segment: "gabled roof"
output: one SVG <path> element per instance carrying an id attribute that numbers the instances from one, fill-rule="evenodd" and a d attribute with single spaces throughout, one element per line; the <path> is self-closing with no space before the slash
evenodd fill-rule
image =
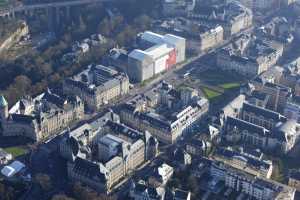
<path id="1" fill-rule="evenodd" d="M 262 116 L 266 118 L 274 120 L 274 122 L 285 121 L 286 118 L 279 113 L 273 111 L 268 109 L 256 106 L 251 104 L 245 103 L 243 105 L 243 111 L 244 111 L 248 112 L 253 113 L 257 116 Z"/>
<path id="2" fill-rule="evenodd" d="M 246 130 L 250 132 L 251 133 L 256 133 L 261 135 L 264 136 L 270 133 L 269 132 L 269 131 L 263 127 L 256 125 L 240 119 L 229 117 L 228 116 L 226 123 L 227 126 L 236 127 L 241 130 Z"/>
<path id="3" fill-rule="evenodd" d="M 12 114 L 11 116 L 12 120 L 19 123 L 30 124 L 35 120 L 37 119 L 33 116 L 29 115 L 16 114 Z"/>
<path id="4" fill-rule="evenodd" d="M 91 161 L 83 159 L 79 157 L 77 157 L 75 161 L 73 171 L 81 176 L 85 176 L 85 177 L 99 182 L 99 181 L 104 184 L 106 184 L 106 179 L 105 174 L 102 173 L 100 168 L 99 164 L 91 162 Z"/>

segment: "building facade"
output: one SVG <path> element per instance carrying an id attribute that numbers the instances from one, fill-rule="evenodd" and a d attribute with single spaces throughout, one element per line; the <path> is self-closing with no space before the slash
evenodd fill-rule
<path id="1" fill-rule="evenodd" d="M 207 99 L 202 98 L 197 95 L 194 95 L 194 90 L 187 89 L 180 92 L 173 89 L 172 86 L 166 83 L 163 83 L 155 89 L 156 92 L 150 94 L 148 99 L 147 94 L 143 95 L 145 97 L 139 96 L 132 100 L 128 103 L 123 105 L 120 115 L 121 121 L 139 130 L 144 131 L 149 130 L 160 142 L 167 143 L 175 143 L 183 134 L 188 133 L 199 119 L 208 112 L 209 104 Z M 156 100 L 148 100 L 154 97 L 156 97 Z"/>
<path id="2" fill-rule="evenodd" d="M 273 110 L 278 112 L 282 112 L 291 93 L 291 89 L 290 88 L 280 84 L 276 84 L 271 82 L 266 81 L 258 77 L 253 80 L 250 82 L 254 85 L 255 89 L 261 92 L 266 94 L 270 97 L 268 103 L 268 107 Z"/>
<path id="3" fill-rule="evenodd" d="M 200 51 L 202 52 L 213 48 L 217 46 L 218 45 L 222 44 L 222 43 L 224 39 L 224 31 L 222 27 L 222 26 L 217 25 L 219 26 L 217 26 L 213 28 L 200 33 Z"/>
<path id="4" fill-rule="evenodd" d="M 221 25 L 224 30 L 224 38 L 227 39 L 234 35 L 236 35 L 242 31 L 252 26 L 253 19 L 253 15 L 251 10 L 243 5 L 236 1 L 225 1 L 225 3 L 218 2 L 214 4 L 208 5 L 203 5 L 203 3 L 199 4 L 194 10 L 195 11 L 188 14 L 188 18 L 197 19 L 204 23 L 217 24 Z"/>
<path id="5" fill-rule="evenodd" d="M 295 189 L 291 187 L 282 184 L 259 176 L 254 176 L 236 168 L 230 167 L 230 166 L 220 162 L 212 161 L 210 169 L 210 174 L 215 178 L 225 181 L 225 186 L 231 188 L 235 191 L 239 192 L 243 192 L 244 194 L 248 195 L 252 198 L 260 200 L 268 200 L 272 199 L 277 200 L 293 200 L 295 195 Z"/>
<path id="6" fill-rule="evenodd" d="M 89 65 L 88 69 L 71 78 L 66 79 L 63 84 L 63 90 L 65 94 L 72 95 L 76 95 L 80 97 L 84 102 L 88 108 L 92 110 L 96 110 L 100 108 L 104 105 L 109 103 L 109 102 L 127 94 L 129 91 L 129 79 L 125 73 L 121 73 L 111 68 L 100 65 L 90 66 Z"/>
<path id="7" fill-rule="evenodd" d="M 225 149 L 219 148 L 213 156 L 214 160 L 222 162 L 228 165 L 233 167 L 247 172 L 248 173 L 253 175 L 270 179 L 272 174 L 273 168 L 272 161 L 268 160 L 264 160 L 261 158 L 257 158 L 252 155 L 247 153 L 234 151 L 229 149 Z"/>
<path id="8" fill-rule="evenodd" d="M 291 173 L 290 171 L 288 185 L 291 187 L 295 188 L 298 191 L 300 191 L 300 172 L 298 171 L 292 171 Z"/>
<path id="9" fill-rule="evenodd" d="M 175 65 L 185 60 L 185 56 L 186 40 L 181 37 L 169 34 L 164 35 L 160 35 L 149 31 L 146 31 L 139 36 L 137 40 L 139 41 L 139 46 L 146 50 L 137 49 L 133 50 L 128 56 L 128 67 L 127 72 L 130 79 L 136 82 L 141 82 L 170 69 Z"/>
<path id="10" fill-rule="evenodd" d="M 84 105 L 79 97 L 69 97 L 65 98 L 53 93 L 48 89 L 46 92 L 33 99 L 30 97 L 25 97 L 18 101 L 8 112 L 8 104 L 2 96 L 1 99 L 2 104 L 0 109 L 1 113 L 1 123 L 3 134 L 3 136 L 23 136 L 31 139 L 35 141 L 40 141 L 45 139 L 49 137 L 70 125 L 70 123 L 74 122 L 81 119 L 84 115 Z"/>
<path id="11" fill-rule="evenodd" d="M 274 48 L 266 42 L 259 40 L 254 40 L 248 37 L 241 38 L 237 41 L 222 49 L 217 53 L 217 66 L 225 71 L 233 71 L 247 77 L 254 77 L 268 70 L 272 66 L 276 64 L 278 60 L 282 55 L 283 51 L 283 46 L 278 45 L 278 48 Z M 236 49 L 237 45 L 240 46 Z M 237 44 L 237 43 L 241 42 L 241 44 Z"/>
<path id="12" fill-rule="evenodd" d="M 86 124 L 68 133 L 68 137 L 63 140 L 60 145 L 60 153 L 68 162 L 68 177 L 73 181 L 78 181 L 88 185 L 89 186 L 98 191 L 110 193 L 116 185 L 119 182 L 128 174 L 134 172 L 134 170 L 148 160 L 154 158 L 157 154 L 158 143 L 155 138 L 152 137 L 150 133 L 146 132 L 145 134 L 120 123 L 119 118 L 116 114 L 110 112 L 89 124 Z"/>

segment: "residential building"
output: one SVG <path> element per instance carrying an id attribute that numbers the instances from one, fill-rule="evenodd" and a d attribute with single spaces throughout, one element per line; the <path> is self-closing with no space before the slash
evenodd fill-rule
<path id="1" fill-rule="evenodd" d="M 0 165 L 2 165 L 6 164 L 11 160 L 13 159 L 12 154 L 8 153 L 7 152 L 0 148 Z"/>
<path id="2" fill-rule="evenodd" d="M 255 12 L 255 10 L 253 10 L 254 4 L 253 6 L 253 1 L 255 0 L 239 0 L 239 1 L 241 4 Z"/>
<path id="3" fill-rule="evenodd" d="M 299 79 L 296 83 L 295 87 L 294 91 L 295 89 L 294 94 L 295 92 L 295 96 L 300 96 L 300 81 Z"/>
<path id="4" fill-rule="evenodd" d="M 115 114 L 110 112 L 89 124 L 85 124 L 77 129 L 68 133 L 68 137 L 64 138 L 60 145 L 60 154 L 69 162 L 67 163 L 69 180 L 81 182 L 98 191 L 110 193 L 116 185 L 119 182 L 128 174 L 134 172 L 135 169 L 141 165 L 147 160 L 154 158 L 157 154 L 158 142 L 148 132 L 144 133 L 140 132 L 120 123 L 119 117 Z"/>
<path id="5" fill-rule="evenodd" d="M 155 88 L 145 94 L 136 97 L 122 106 L 120 116 L 122 122 L 142 131 L 150 131 L 160 142 L 167 143 L 174 143 L 184 134 L 188 133 L 199 119 L 208 112 L 209 104 L 207 99 L 198 96 L 196 90 L 189 88 L 182 88 L 182 90 L 177 90 L 167 83 L 163 82 Z"/>
<path id="6" fill-rule="evenodd" d="M 169 180 L 170 180 L 174 173 L 174 168 L 165 163 L 162 164 L 156 168 L 155 168 L 153 172 L 148 179 L 148 181 L 149 185 L 154 186 L 165 186 Z"/>
<path id="7" fill-rule="evenodd" d="M 173 151 L 172 150 L 169 157 L 172 161 L 172 163 L 175 168 L 175 170 L 183 170 L 187 168 L 187 167 L 191 165 L 192 159 L 191 155 L 183 149 L 177 148 Z"/>
<path id="8" fill-rule="evenodd" d="M 264 160 L 260 158 L 257 158 L 252 155 L 242 151 L 243 152 L 232 151 L 234 150 L 218 148 L 213 156 L 214 160 L 220 161 L 230 166 L 244 171 L 255 176 L 257 176 L 267 178 L 271 178 L 272 173 L 273 169 L 272 161 L 268 160 Z"/>
<path id="9" fill-rule="evenodd" d="M 190 12 L 192 12 L 196 4 L 196 0 L 191 0 L 187 1 L 183 0 L 163 0 L 162 3 L 162 11 L 163 15 L 170 17 L 171 16 L 176 16 L 180 15 L 184 16 L 188 14 Z"/>
<path id="10" fill-rule="evenodd" d="M 276 48 L 269 44 L 268 42 L 256 39 L 252 39 L 245 35 L 240 37 L 237 41 L 222 49 L 217 53 L 217 66 L 225 71 L 233 71 L 238 73 L 244 76 L 251 77 L 258 75 L 267 70 L 272 66 L 275 65 L 278 60 L 282 55 L 283 51 L 283 46 L 277 45 L 275 44 Z"/>
<path id="11" fill-rule="evenodd" d="M 225 129 L 227 134 L 226 135 L 226 139 L 231 142 L 241 142 L 246 145 L 254 146 L 258 148 L 269 150 L 277 150 L 278 153 L 288 153 L 294 146 L 299 136 L 299 125 L 293 120 L 289 120 L 285 122 L 281 122 L 277 123 L 273 130 L 269 130 L 263 127 L 237 118 L 227 117 L 226 125 Z"/>
<path id="12" fill-rule="evenodd" d="M 289 119 L 291 119 L 297 121 L 297 123 L 300 123 L 300 100 L 299 95 L 298 97 L 290 98 L 288 100 L 284 109 L 284 116 L 288 118 Z"/>
<path id="13" fill-rule="evenodd" d="M 295 31 L 297 39 L 300 39 L 300 17 L 296 20 L 295 25 Z M 299 5 L 300 5 L 300 3 L 298 3 Z M 298 7 L 300 8 L 300 6 Z"/>
<path id="14" fill-rule="evenodd" d="M 251 94 L 247 94 L 247 98 L 242 101 L 237 98 L 226 106 L 212 121 L 213 126 L 218 129 L 227 141 L 244 145 L 254 146 L 257 148 L 268 150 L 277 150 L 278 153 L 287 153 L 293 149 L 299 138 L 299 125 L 296 120 L 290 117 L 288 118 L 278 112 L 271 110 L 266 107 L 266 96 L 258 93 L 257 97 L 251 98 Z"/>
<path id="15" fill-rule="evenodd" d="M 269 95 L 268 108 L 278 112 L 282 112 L 283 111 L 289 96 L 290 96 L 291 92 L 291 88 L 285 86 L 280 84 L 277 84 L 270 82 L 264 80 L 259 77 L 256 77 L 255 79 L 250 82 L 255 86 L 255 88 L 256 90 L 266 94 Z"/>
<path id="16" fill-rule="evenodd" d="M 156 29 L 160 32 L 166 32 L 174 34 L 182 37 L 189 38 L 189 40 L 186 40 L 186 48 L 191 51 L 200 53 L 201 52 L 208 51 L 213 48 L 223 43 L 224 39 L 224 31 L 221 25 L 216 24 L 212 24 L 199 23 L 199 21 L 191 19 L 184 17 L 174 17 L 176 18 L 167 19 L 163 21 L 157 21 L 157 23 L 154 23 L 155 31 Z"/>
<path id="17" fill-rule="evenodd" d="M 128 56 L 128 67 L 127 72 L 130 79 L 137 82 L 141 82 L 172 68 L 176 64 L 185 61 L 185 56 L 186 40 L 181 37 L 169 34 L 164 35 L 160 35 L 149 31 L 146 31 L 139 36 L 138 40 L 140 48 L 144 47 L 145 50 L 137 49 L 133 50 Z"/>
<path id="18" fill-rule="evenodd" d="M 186 191 L 178 189 L 175 189 L 173 192 L 173 199 L 176 200 L 191 200 L 191 193 L 190 191 Z"/>
<path id="19" fill-rule="evenodd" d="M 278 123 L 280 122 L 284 122 L 286 121 L 286 117 L 277 112 L 264 108 L 254 105 L 248 103 L 244 103 L 243 106 L 241 113 L 241 119 L 242 119 L 249 122 L 263 127 L 269 130 L 273 130 Z"/>
<path id="20" fill-rule="evenodd" d="M 240 0 L 241 3 L 246 6 L 252 9 L 254 13 L 255 12 L 257 11 L 268 10 L 278 8 L 279 8 L 278 2 L 280 2 L 277 0 Z"/>
<path id="21" fill-rule="evenodd" d="M 214 185 L 221 184 L 225 183 L 225 187 L 227 187 L 238 193 L 242 193 L 246 195 L 251 199 L 266 200 L 294 200 L 295 194 L 295 189 L 291 187 L 269 179 L 249 173 L 241 168 L 235 168 L 230 162 L 230 164 L 218 161 L 212 159 L 202 158 L 196 160 L 196 164 L 192 171 L 192 173 L 198 177 L 199 174 L 205 174 L 207 179 L 207 173 L 214 183 Z M 208 182 L 207 185 L 212 184 Z"/>
<path id="22" fill-rule="evenodd" d="M 187 152 L 193 156 L 205 156 L 208 152 L 211 146 L 211 144 L 207 141 L 194 139 L 186 143 L 185 149 Z"/>
<path id="23" fill-rule="evenodd" d="M 131 184 L 129 196 L 134 200 L 190 200 L 191 198 L 191 192 L 182 190 L 180 189 L 175 189 L 171 191 L 161 186 L 157 187 L 150 186 L 145 183 L 141 181 L 137 182 L 139 183 L 134 183 L 134 182 Z"/>
<path id="24" fill-rule="evenodd" d="M 221 44 L 222 44 L 224 37 L 224 31 L 222 27 L 223 26 L 218 25 L 212 28 L 202 26 L 203 28 L 201 32 L 200 33 L 200 51 L 203 52 L 207 50 L 209 50 Z"/>
<path id="25" fill-rule="evenodd" d="M 225 182 L 225 186 L 230 188 L 239 193 L 243 193 L 249 196 L 249 198 L 264 200 L 278 199 L 292 200 L 294 199 L 295 189 L 272 180 L 250 174 L 242 170 L 233 167 L 224 163 L 218 161 L 205 159 L 205 160 L 201 159 L 199 163 L 206 166 L 208 172 L 215 182 L 221 182 L 219 181 Z"/>
<path id="26" fill-rule="evenodd" d="M 108 60 L 109 65 L 116 67 L 119 70 L 125 73 L 127 73 L 128 63 L 128 53 L 125 49 L 115 48 L 114 48 L 109 51 Z"/>
<path id="27" fill-rule="evenodd" d="M 129 196 L 135 200 L 164 200 L 165 198 L 165 189 L 162 187 L 154 187 L 148 186 L 144 183 L 135 183 L 133 182 L 131 186 Z"/>
<path id="28" fill-rule="evenodd" d="M 230 2 L 226 2 L 224 3 L 218 2 L 214 4 L 205 5 L 200 3 L 196 5 L 194 11 L 189 13 L 188 17 L 193 19 L 197 19 L 204 23 L 217 24 L 221 25 L 224 30 L 224 38 L 227 39 L 234 35 L 235 35 L 246 29 L 251 27 L 253 18 L 252 11 L 235 0 Z"/>
<path id="29" fill-rule="evenodd" d="M 242 170 L 235 168 L 223 163 L 214 161 L 211 163 L 210 173 L 216 179 L 225 181 L 225 186 L 231 188 L 235 191 L 244 193 L 252 198 L 262 200 L 294 200 L 295 193 L 295 189 L 286 185 L 276 182 L 272 180 L 257 176 L 254 176 Z"/>
<path id="30" fill-rule="evenodd" d="M 264 26 L 259 27 L 256 31 L 256 35 L 262 38 L 268 39 L 272 39 L 277 41 L 285 45 L 285 47 L 289 47 L 287 46 L 292 43 L 294 39 L 294 37 L 292 33 L 292 27 L 290 22 L 284 17 L 274 17 L 273 19 L 266 24 L 264 24 Z"/>
<path id="31" fill-rule="evenodd" d="M 269 95 L 268 95 L 265 93 L 255 90 L 254 91 L 253 90 L 249 96 L 247 96 L 247 101 L 250 102 L 248 103 L 262 108 L 266 108 L 269 101 Z"/>
<path id="32" fill-rule="evenodd" d="M 284 6 L 288 6 L 293 5 L 294 2 L 295 4 L 296 0 L 283 0 L 281 1 Z"/>
<path id="33" fill-rule="evenodd" d="M 65 80 L 63 84 L 63 90 L 65 94 L 72 95 L 76 95 L 80 97 L 84 102 L 88 108 L 92 110 L 96 110 L 100 108 L 104 105 L 122 96 L 126 95 L 129 91 L 129 79 L 125 73 L 121 73 L 111 68 L 100 65 L 90 65 L 87 69 L 76 75 L 72 77 Z"/>
<path id="34" fill-rule="evenodd" d="M 80 98 L 76 96 L 65 97 L 57 94 L 48 89 L 46 92 L 34 98 L 29 97 L 25 97 L 20 100 L 8 111 L 8 104 L 2 95 L 0 99 L 1 123 L 3 134 L 3 136 L 23 136 L 31 139 L 34 141 L 40 141 L 52 136 L 61 130 L 69 126 L 71 123 L 81 119 L 84 115 L 84 105 Z"/>
<path id="35" fill-rule="evenodd" d="M 294 188 L 298 191 L 300 191 L 300 172 L 298 171 L 291 171 L 289 175 L 289 179 L 288 184 L 289 186 Z"/>

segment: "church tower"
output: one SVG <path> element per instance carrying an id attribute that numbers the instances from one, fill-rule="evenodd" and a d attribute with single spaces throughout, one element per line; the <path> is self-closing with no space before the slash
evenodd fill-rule
<path id="1" fill-rule="evenodd" d="M 0 115 L 1 121 L 7 119 L 8 117 L 8 104 L 5 98 L 3 98 L 5 97 L 1 95 L 0 98 Z"/>

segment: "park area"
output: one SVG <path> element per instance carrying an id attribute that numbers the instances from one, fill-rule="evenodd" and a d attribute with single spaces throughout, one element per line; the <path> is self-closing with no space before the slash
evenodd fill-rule
<path id="1" fill-rule="evenodd" d="M 0 9 L 2 6 L 6 6 L 8 2 L 8 0 L 0 0 Z"/>
<path id="2" fill-rule="evenodd" d="M 223 98 L 223 96 L 234 91 L 237 91 L 242 83 L 246 82 L 245 81 L 242 77 L 235 73 L 230 73 L 221 71 L 213 70 L 206 70 L 208 71 L 196 73 L 198 72 L 196 72 L 192 74 L 189 81 L 191 85 L 195 87 L 200 88 L 205 96 L 211 101 L 219 100 Z"/>
<path id="3" fill-rule="evenodd" d="M 26 147 L 20 146 L 16 146 L 12 147 L 4 148 L 4 150 L 8 153 L 12 154 L 15 158 L 23 155 L 27 153 L 28 151 Z"/>

